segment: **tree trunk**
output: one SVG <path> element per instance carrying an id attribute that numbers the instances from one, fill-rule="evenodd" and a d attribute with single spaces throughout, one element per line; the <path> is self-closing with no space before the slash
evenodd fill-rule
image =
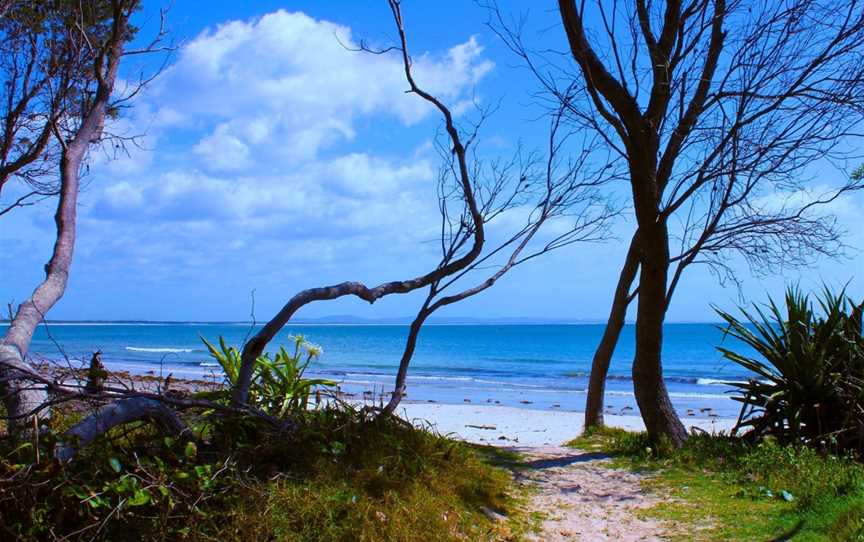
<path id="1" fill-rule="evenodd" d="M 47 395 L 44 387 L 27 380 L 14 366 L 27 363 L 25 358 L 35 331 L 47 313 L 62 296 L 66 287 L 74 250 L 77 212 L 77 200 L 79 184 L 78 170 L 88 142 L 72 141 L 64 152 L 61 162 L 61 189 L 55 219 L 57 235 L 51 259 L 46 266 L 46 278 L 34 291 L 30 298 L 21 303 L 4 337 L 0 342 L 2 349 L 3 400 L 10 423 L 10 432 L 14 434 L 22 428 L 30 427 L 32 415 L 36 414 L 35 408 L 45 402 Z M 45 415 L 48 410 L 40 410 L 37 417 Z"/>
<path id="2" fill-rule="evenodd" d="M 23 378 L 20 367 L 29 367 L 25 359 L 33 334 L 47 313 L 62 296 L 66 287 L 75 245 L 77 212 L 81 165 L 90 146 L 100 140 L 103 131 L 106 111 L 113 89 L 122 54 L 129 13 L 115 2 L 112 30 L 109 46 L 104 53 L 107 66 L 100 61 L 96 62 L 98 85 L 90 108 L 83 117 L 73 137 L 64 143 L 60 165 L 60 189 L 55 217 L 56 237 L 52 255 L 45 268 L 46 276 L 27 300 L 21 303 L 5 335 L 0 341 L 0 390 L 10 423 L 10 432 L 14 434 L 18 429 L 31 426 L 33 415 L 42 416 L 47 413 L 47 408 L 36 412 L 35 408 L 44 404 L 47 397 L 45 387 Z"/>
<path id="3" fill-rule="evenodd" d="M 9 425 L 8 432 L 13 435 L 30 428 L 32 423 L 32 416 L 36 415 L 42 418 L 43 414 L 40 408 L 47 400 L 47 394 L 44 386 L 35 383 L 24 376 L 32 370 L 18 348 L 12 344 L 6 344 L 0 340 L 0 389 L 3 395 L 3 403 L 6 409 L 6 415 Z"/>
<path id="4" fill-rule="evenodd" d="M 636 400 L 648 432 L 652 437 L 667 436 L 674 446 L 680 446 L 687 438 L 686 430 L 674 410 L 663 379 L 661 358 L 663 330 L 666 308 L 666 287 L 669 264 L 668 231 L 665 223 L 659 222 L 649 226 L 640 226 L 639 244 L 641 261 L 636 331 L 636 350 L 633 366 L 633 383 Z"/>
<path id="5" fill-rule="evenodd" d="M 586 402 L 585 413 L 584 429 L 596 428 L 604 426 L 603 412 L 604 404 L 605 385 L 611 360 L 623 327 L 630 302 L 630 289 L 635 279 L 639 266 L 639 256 L 637 244 L 638 231 L 633 237 L 622 269 L 620 274 L 609 316 L 600 342 L 593 357 Z"/>
<path id="6" fill-rule="evenodd" d="M 410 362 L 415 351 L 418 337 L 426 318 L 432 313 L 427 309 L 432 296 L 430 296 L 426 301 L 411 324 L 403 353 L 398 370 L 393 392 L 386 406 L 384 407 L 383 412 L 387 414 L 392 414 L 406 394 L 407 388 L 407 374 Z"/>

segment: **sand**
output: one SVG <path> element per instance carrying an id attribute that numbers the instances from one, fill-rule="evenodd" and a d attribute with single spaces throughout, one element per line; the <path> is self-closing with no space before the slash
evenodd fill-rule
<path id="1" fill-rule="evenodd" d="M 583 429 L 584 413 L 553 410 L 535 410 L 511 407 L 486 405 L 423 403 L 405 403 L 398 408 L 399 415 L 417 425 L 430 426 L 440 433 L 473 443 L 512 447 L 558 446 L 578 436 Z M 720 418 L 687 418 L 682 420 L 688 428 L 695 426 L 709 432 L 729 431 L 736 420 Z M 636 431 L 645 429 L 640 416 L 618 415 L 605 415 L 606 425 Z"/>
<path id="2" fill-rule="evenodd" d="M 638 516 L 638 510 L 652 506 L 661 500 L 661 496 L 649 493 L 642 486 L 645 475 L 611 467 L 609 458 L 597 453 L 554 446 L 516 448 L 524 454 L 526 470 L 516 471 L 517 481 L 527 484 L 533 488 L 529 509 L 544 517 L 538 531 L 527 538 L 536 542 L 591 541 L 610 541 L 627 542 L 664 540 L 672 531 L 672 526 L 659 521 Z"/>

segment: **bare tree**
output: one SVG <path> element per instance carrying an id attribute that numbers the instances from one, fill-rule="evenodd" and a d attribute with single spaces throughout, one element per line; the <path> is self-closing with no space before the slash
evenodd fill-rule
<path id="1" fill-rule="evenodd" d="M 75 58 L 64 68 L 68 73 L 58 76 L 65 79 L 77 79 L 75 108 L 62 107 L 44 110 L 42 119 L 59 149 L 59 176 L 58 201 L 55 215 L 56 238 L 52 254 L 45 268 L 46 276 L 29 298 L 20 304 L 0 344 L 0 384 L 8 418 L 14 429 L 29 426 L 30 420 L 45 412 L 47 401 L 46 385 L 32 380 L 32 369 L 26 359 L 34 331 L 65 291 L 75 246 L 78 197 L 82 168 L 89 149 L 103 138 L 106 117 L 112 105 L 112 95 L 125 45 L 132 33 L 129 19 L 138 6 L 138 0 L 111 0 L 106 2 L 48 4 L 37 3 L 34 22 L 52 26 L 52 40 L 39 47 L 55 47 L 60 55 L 71 55 Z M 27 87 L 28 72 L 25 68 L 24 75 L 19 75 L 22 86 Z M 44 149 L 37 152 L 37 158 L 45 159 Z M 44 84 L 49 88 L 54 74 Z M 15 11 L 9 11 L 6 18 L 14 17 Z"/>
<path id="2" fill-rule="evenodd" d="M 428 287 L 427 295 L 411 324 L 396 379 L 395 389 L 383 412 L 392 413 L 405 394 L 407 373 L 422 326 L 428 317 L 437 310 L 486 290 L 512 268 L 551 250 L 577 242 L 595 240 L 605 237 L 608 222 L 616 211 L 604 203 L 597 190 L 605 177 L 601 174 L 605 167 L 589 162 L 589 157 L 597 159 L 596 140 L 581 139 L 578 144 L 582 150 L 576 157 L 562 159 L 560 148 L 581 134 L 561 127 L 562 112 L 552 116 L 549 141 L 544 161 L 533 155 L 523 157 L 520 153 L 506 162 L 494 161 L 487 167 L 475 152 L 477 132 L 486 114 L 468 130 L 458 128 L 450 109 L 437 98 L 424 90 L 415 80 L 399 0 L 388 0 L 399 36 L 398 46 L 376 51 L 363 47 L 367 52 L 379 54 L 398 52 L 401 56 L 409 91 L 432 105 L 442 116 L 448 142 L 437 145 L 444 162 L 439 182 L 439 203 L 441 214 L 441 259 L 432 271 L 412 279 L 388 282 L 371 287 L 353 281 L 327 287 L 307 289 L 297 294 L 244 346 L 239 382 L 234 391 L 234 402 L 238 407 L 246 402 L 254 361 L 299 308 L 313 302 L 352 295 L 371 303 L 389 294 L 402 294 Z M 523 225 L 509 235 L 500 235 L 500 242 L 487 247 L 487 226 L 497 218 L 521 210 L 526 215 Z M 497 269 L 472 287 L 450 293 L 457 281 L 470 274 L 479 272 L 498 261 Z M 542 225 L 557 219 L 569 221 L 564 231 L 538 242 Z"/>
<path id="3" fill-rule="evenodd" d="M 619 280 L 606 330 L 594 358 L 586 424 L 602 423 L 603 381 L 630 302 L 638 298 L 633 379 L 637 402 L 649 432 L 681 443 L 687 435 L 672 407 L 662 376 L 662 329 L 667 309 L 685 269 L 695 263 L 706 263 L 722 278 L 736 280 L 729 258 L 737 254 L 761 271 L 808 263 L 814 256 L 837 255 L 843 249 L 835 219 L 818 208 L 847 192 L 861 187 L 860 178 L 831 183 L 821 190 L 806 173 L 808 166 L 828 162 L 843 164 L 861 131 L 864 96 L 864 10 L 859 2 L 804 0 L 719 0 L 604 2 L 559 0 L 559 10 L 569 47 L 566 55 L 532 52 L 523 44 L 519 26 L 505 24 L 498 11 L 493 25 L 508 45 L 524 59 L 554 107 L 565 106 L 570 121 L 604 137 L 627 171 L 637 226 Z M 568 56 L 574 64 L 561 63 Z"/>

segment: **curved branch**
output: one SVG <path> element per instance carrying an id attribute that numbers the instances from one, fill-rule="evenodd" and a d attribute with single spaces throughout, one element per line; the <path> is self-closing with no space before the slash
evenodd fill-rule
<path id="1" fill-rule="evenodd" d="M 179 436 L 188 429 L 177 413 L 158 400 L 141 397 L 135 397 L 120 400 L 107 404 L 65 432 L 62 440 L 57 443 L 54 450 L 54 456 L 61 462 L 71 461 L 76 455 L 79 449 L 89 444 L 94 440 L 114 428 L 135 421 L 146 420 L 156 424 L 165 432 L 173 436 Z"/>
<path id="2" fill-rule="evenodd" d="M 255 360 L 262 354 L 267 344 L 290 319 L 299 308 L 314 301 L 334 299 L 349 295 L 354 295 L 371 303 L 386 295 L 407 293 L 429 285 L 468 266 L 481 254 L 485 238 L 483 214 L 477 203 L 466 156 L 466 147 L 455 125 L 451 111 L 441 101 L 418 86 L 414 79 L 399 0 L 388 0 L 398 32 L 404 72 L 411 91 L 437 108 L 444 118 L 446 131 L 452 145 L 451 151 L 457 162 L 461 195 L 468 209 L 472 222 L 469 234 L 473 240 L 471 248 L 461 257 L 452 260 L 453 252 L 446 254 L 436 269 L 419 277 L 404 281 L 393 281 L 371 288 L 357 282 L 347 282 L 332 286 L 305 290 L 294 296 L 243 348 L 241 365 L 236 386 L 232 394 L 232 402 L 236 405 L 244 405 L 247 401 Z"/>

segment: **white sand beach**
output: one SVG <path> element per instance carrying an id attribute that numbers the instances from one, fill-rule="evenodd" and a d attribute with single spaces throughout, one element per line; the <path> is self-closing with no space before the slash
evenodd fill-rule
<path id="1" fill-rule="evenodd" d="M 473 443 L 513 447 L 556 446 L 575 438 L 582 432 L 584 413 L 578 412 L 547 410 L 535 410 L 502 406 L 417 403 L 402 403 L 399 408 L 399 415 L 417 425 L 428 425 L 440 433 Z M 727 418 L 694 418 L 682 419 L 687 428 L 695 426 L 709 432 L 729 431 L 734 425 L 735 420 Z M 644 430 L 642 419 L 637 415 L 607 415 L 605 419 L 607 425 L 635 431 Z"/>

